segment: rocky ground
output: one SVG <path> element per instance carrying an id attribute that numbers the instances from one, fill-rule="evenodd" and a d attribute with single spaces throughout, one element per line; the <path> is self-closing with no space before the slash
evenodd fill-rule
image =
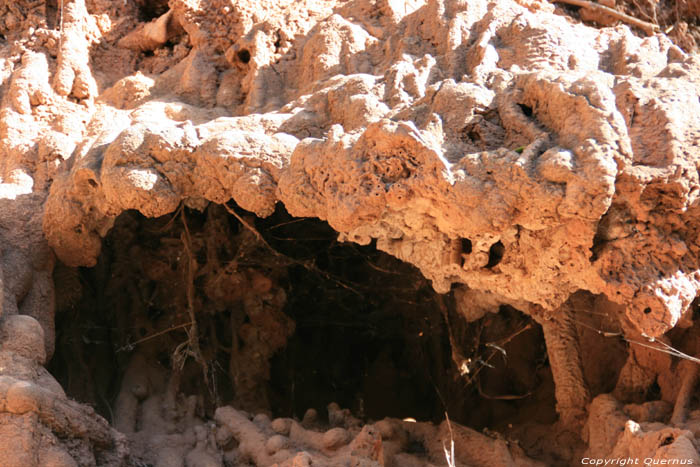
<path id="1" fill-rule="evenodd" d="M 0 450 L 3 466 L 438 466 L 578 465 L 631 458 L 640 464 L 700 464 L 700 403 L 696 389 L 700 351 L 697 296 L 700 289 L 700 5 L 695 1 L 622 3 L 617 8 L 652 25 L 638 27 L 588 9 L 540 0 L 211 0 L 46 0 L 0 1 Z"/>

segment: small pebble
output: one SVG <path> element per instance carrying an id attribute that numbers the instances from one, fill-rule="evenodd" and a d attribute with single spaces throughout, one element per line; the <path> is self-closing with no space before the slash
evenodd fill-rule
<path id="1" fill-rule="evenodd" d="M 285 436 L 279 435 L 275 435 L 268 439 L 265 446 L 268 454 L 272 455 L 285 448 L 288 446 L 288 440 Z"/>
<path id="2" fill-rule="evenodd" d="M 288 435 L 290 431 L 291 425 L 292 420 L 287 418 L 278 418 L 272 421 L 271 426 L 272 430 L 279 434 L 284 435 Z"/>
<path id="3" fill-rule="evenodd" d="M 348 443 L 350 439 L 350 436 L 347 430 L 343 428 L 333 428 L 324 433 L 322 440 L 323 447 L 327 449 L 336 449 Z"/>
<path id="4" fill-rule="evenodd" d="M 306 452 L 301 452 L 296 455 L 292 462 L 292 467 L 311 467 L 312 460 L 310 455 Z"/>

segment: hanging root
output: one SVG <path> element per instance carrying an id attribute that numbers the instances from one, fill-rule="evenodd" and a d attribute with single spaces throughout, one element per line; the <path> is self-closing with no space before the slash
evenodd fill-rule
<path id="1" fill-rule="evenodd" d="M 185 350 L 187 354 L 193 357 L 197 363 L 201 366 L 205 384 L 207 388 L 211 389 L 209 378 L 208 364 L 201 351 L 199 343 L 199 333 L 195 310 L 195 288 L 194 284 L 197 265 L 192 248 L 192 243 L 184 208 L 181 215 L 183 226 L 183 231 L 181 238 L 187 264 L 184 272 L 185 278 L 187 310 L 190 319 L 191 325 L 187 333 L 188 337 L 187 346 Z M 184 364 L 184 357 L 183 359 L 180 370 Z"/>

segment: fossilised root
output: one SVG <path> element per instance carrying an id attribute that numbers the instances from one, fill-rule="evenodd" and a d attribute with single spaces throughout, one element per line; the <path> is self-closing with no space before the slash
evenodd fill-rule
<path id="1" fill-rule="evenodd" d="M 687 415 L 689 404 L 693 395 L 696 384 L 697 385 L 699 370 L 697 363 L 689 361 L 684 361 L 680 363 L 679 370 L 682 380 L 680 389 L 675 403 L 671 420 L 671 424 L 677 426 L 685 422 Z"/>
<path id="2" fill-rule="evenodd" d="M 659 26 L 655 24 L 640 20 L 614 9 L 601 4 L 583 0 L 556 0 L 557 3 L 563 3 L 578 6 L 590 10 L 612 16 L 616 19 L 632 25 L 641 29 L 646 32 L 650 36 L 659 31 Z"/>
<path id="3" fill-rule="evenodd" d="M 221 407 L 216 410 L 215 416 L 216 422 L 224 425 L 231 431 L 233 436 L 239 441 L 239 450 L 241 454 L 251 459 L 258 465 L 269 465 L 273 463 L 273 459 L 264 448 L 266 439 L 253 422 L 249 420 L 241 413 L 230 407 Z"/>
<path id="4" fill-rule="evenodd" d="M 695 388 L 697 384 L 700 373 L 700 366 L 696 361 L 684 360 L 680 362 L 678 370 L 681 376 L 681 385 L 675 403 L 670 423 L 677 426 L 684 423 L 687 417 L 689 405 L 694 394 Z M 700 339 L 696 339 L 695 357 L 700 359 L 700 352 L 698 352 L 700 345 Z"/>
<path id="5" fill-rule="evenodd" d="M 230 407 L 220 407 L 215 414 L 216 421 L 230 430 L 232 434 L 239 442 L 238 452 L 245 459 L 251 460 L 258 466 L 266 466 L 329 465 L 329 457 L 348 459 L 347 465 L 360 465 L 368 467 L 378 467 L 385 465 L 381 434 L 371 425 L 365 426 L 362 430 L 351 435 L 347 429 L 336 427 L 323 433 L 305 429 L 299 422 L 289 419 L 277 419 L 272 422 L 264 416 L 258 416 L 252 422 L 242 413 Z"/>
<path id="6" fill-rule="evenodd" d="M 592 458 L 624 459 L 628 457 L 639 459 L 653 459 L 656 465 L 677 465 L 684 462 L 688 465 L 694 465 L 700 462 L 692 431 L 679 428 L 673 428 L 660 423 L 638 423 L 630 419 L 630 412 L 634 410 L 638 414 L 649 408 L 649 403 L 635 404 L 624 406 L 610 394 L 601 394 L 594 399 L 590 405 L 590 415 L 586 425 L 584 436 L 589 446 L 585 456 Z"/>
<path id="7" fill-rule="evenodd" d="M 36 413 L 40 420 L 61 436 L 77 438 L 87 438 L 97 446 L 103 448 L 111 448 L 119 444 L 122 436 L 110 428 L 109 424 L 89 407 L 72 401 L 60 398 L 57 394 L 35 384 L 8 376 L 0 376 L 0 411 L 20 415 L 30 412 Z"/>
<path id="8" fill-rule="evenodd" d="M 621 325 L 625 341 L 630 343 L 626 362 L 620 372 L 613 395 L 617 400 L 629 402 L 641 402 L 646 399 L 647 395 L 656 382 L 659 386 L 662 400 L 672 401 L 672 391 L 668 383 L 673 361 L 670 354 L 661 350 L 656 345 L 670 345 L 664 342 L 668 337 L 656 338 L 657 344 L 653 345 L 646 344 L 647 339 L 636 329 L 622 319 Z"/>
<path id="9" fill-rule="evenodd" d="M 578 432 L 586 416 L 586 407 L 590 400 L 590 395 L 583 374 L 580 351 L 573 311 L 567 305 L 563 305 L 550 319 L 543 319 L 535 314 L 543 329 L 544 336 L 555 385 L 556 409 L 563 425 Z"/>
<path id="10" fill-rule="evenodd" d="M 172 10 L 170 10 L 158 18 L 149 23 L 142 23 L 134 30 L 119 40 L 118 46 L 138 51 L 153 51 L 166 44 L 167 41 L 171 39 L 182 31 L 182 27 L 174 17 Z"/>
<path id="11" fill-rule="evenodd" d="M 215 418 L 219 426 L 217 438 L 221 446 L 230 445 L 230 437 L 238 440 L 238 447 L 223 455 L 232 463 L 252 462 L 256 466 L 292 467 L 313 465 L 328 466 L 351 465 L 361 467 L 405 467 L 435 465 L 444 465 L 445 459 L 444 447 L 454 441 L 454 449 L 457 465 L 468 465 L 478 467 L 508 467 L 516 465 L 523 467 L 542 467 L 541 463 L 529 459 L 515 443 L 509 443 L 498 437 L 491 437 L 455 423 L 443 422 L 439 427 L 427 422 L 409 422 L 388 418 L 360 428 L 360 423 L 345 410 L 341 410 L 334 402 L 328 406 L 330 426 L 326 431 L 317 431 L 318 424 L 286 418 L 278 418 L 272 421 L 264 415 L 258 415 L 252 421 L 243 413 L 229 407 L 221 407 L 216 411 Z M 419 444 L 421 453 L 411 452 Z"/>
<path id="12" fill-rule="evenodd" d="M 65 96 L 71 95 L 79 99 L 89 99 L 97 95 L 97 85 L 90 69 L 89 60 L 90 55 L 87 51 L 90 45 L 85 33 L 89 16 L 84 0 L 66 1 L 62 14 L 61 40 L 57 67 L 53 83 L 55 91 L 60 95 Z"/>

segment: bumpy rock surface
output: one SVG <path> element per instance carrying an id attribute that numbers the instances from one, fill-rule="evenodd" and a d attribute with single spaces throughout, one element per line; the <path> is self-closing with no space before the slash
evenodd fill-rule
<path id="1" fill-rule="evenodd" d="M 0 317 L 6 330 L 0 354 L 29 356 L 12 347 L 15 339 L 54 354 L 52 255 L 68 266 L 94 266 L 104 238 L 119 214 L 132 209 L 150 217 L 231 200 L 259 217 L 270 216 L 279 202 L 294 216 L 325 219 L 344 241 L 369 244 L 417 267 L 441 294 L 455 288 L 467 320 L 507 304 L 531 315 L 542 325 L 557 389 L 557 406 L 563 425 L 583 432 L 593 457 L 697 458 L 698 413 L 687 413 L 696 376 L 690 365 L 683 384 L 668 382 L 673 370 L 653 351 L 632 345 L 612 398 L 592 400 L 584 379 L 575 317 L 576 296 L 596 297 L 584 306 L 608 309 L 627 339 L 649 344 L 677 326 L 693 329 L 693 302 L 700 288 L 700 56 L 686 54 L 662 34 L 640 39 L 626 25 L 597 30 L 575 22 L 542 0 L 426 0 L 126 1 L 0 2 Z M 351 424 L 319 433 L 290 420 L 252 419 L 228 406 L 218 409 L 214 426 L 198 422 L 184 403 L 178 423 L 147 416 L 137 453 L 161 445 L 165 465 L 223 465 L 222 449 L 232 465 L 421 465 L 444 462 L 441 440 L 449 439 L 445 429 L 388 420 L 363 428 Z M 28 436 L 12 465 L 52 465 L 120 465 L 128 456 L 124 438 L 96 415 L 65 398 L 57 384 L 41 385 L 43 358 L 20 364 L 18 358 L 14 371 L 3 365 L 0 387 L 2 452 L 17 451 L 13 436 Z M 506 442 L 458 427 L 457 460 L 469 465 L 529 465 L 524 455 Z M 647 390 L 658 380 L 666 403 L 682 402 L 672 428 L 620 408 L 618 401 Z M 164 390 L 121 397 L 122 407 L 163 403 L 152 398 L 178 397 Z M 405 453 L 408 439 L 419 437 L 430 447 L 423 461 Z M 137 431 L 134 420 L 124 415 L 116 428 L 130 434 Z M 14 324 L 19 313 L 33 320 Z"/>

